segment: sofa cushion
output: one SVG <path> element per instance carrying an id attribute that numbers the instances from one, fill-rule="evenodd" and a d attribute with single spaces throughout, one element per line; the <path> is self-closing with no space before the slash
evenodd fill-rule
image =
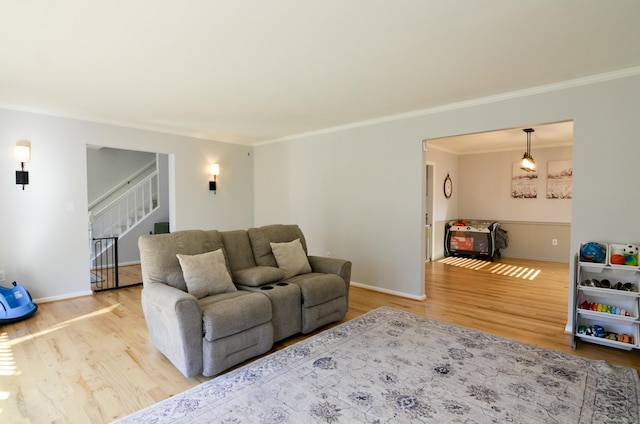
<path id="1" fill-rule="evenodd" d="M 287 282 L 298 285 L 301 291 L 303 307 L 308 308 L 325 303 L 336 298 L 345 296 L 345 284 L 343 279 L 337 275 L 333 274 L 309 273 L 295 276 L 286 280 Z"/>
<path id="2" fill-rule="evenodd" d="M 270 245 L 279 268 L 284 271 L 285 277 L 286 279 L 299 274 L 303 274 L 311 272 L 311 268 L 309 262 L 301 244 L 300 239 L 296 239 L 290 242 L 276 243 L 271 242 Z"/>
<path id="3" fill-rule="evenodd" d="M 235 291 L 237 290 L 233 284 L 232 280 L 227 268 L 223 250 L 219 249 L 214 251 L 195 255 L 176 254 L 182 269 L 188 292 L 199 299 L 206 296 Z"/>
<path id="4" fill-rule="evenodd" d="M 162 283 L 187 292 L 186 283 L 176 254 L 192 255 L 199 254 L 223 248 L 223 241 L 219 232 L 215 230 L 206 231 L 198 230 L 184 230 L 168 234 L 148 235 L 142 235 L 138 240 L 143 278 L 144 284 L 155 283 Z"/>
<path id="5" fill-rule="evenodd" d="M 272 318 L 272 313 L 271 304 L 268 298 L 260 293 L 252 293 L 240 290 L 235 293 L 208 297 L 205 302 L 201 302 L 203 314 L 203 323 L 204 339 L 208 341 L 212 341 L 240 333 L 246 330 L 265 323 L 269 323 Z"/>
<path id="6" fill-rule="evenodd" d="M 284 271 L 279 268 L 262 266 L 249 268 L 235 271 L 232 272 L 234 283 L 252 287 L 258 287 L 267 284 L 282 281 L 285 277 Z"/>
<path id="7" fill-rule="evenodd" d="M 299 238 L 305 252 L 307 252 L 307 248 L 305 239 L 303 233 L 297 225 L 291 225 L 275 224 L 256 228 L 251 228 L 247 230 L 251 243 L 256 264 L 260 266 L 268 266 L 277 267 L 278 265 L 272 252 L 270 243 L 289 242 Z"/>
<path id="8" fill-rule="evenodd" d="M 225 231 L 220 233 L 225 247 L 225 254 L 228 261 L 230 270 L 232 274 L 237 270 L 241 270 L 254 267 L 257 265 L 254 258 L 250 240 L 246 230 L 232 230 L 230 231 Z"/>

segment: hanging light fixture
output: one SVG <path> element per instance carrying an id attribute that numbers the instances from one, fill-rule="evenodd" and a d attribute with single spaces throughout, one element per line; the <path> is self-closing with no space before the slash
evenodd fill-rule
<path id="1" fill-rule="evenodd" d="M 534 159 L 531 155 L 530 151 L 531 147 L 531 134 L 535 130 L 531 128 L 527 128 L 522 130 L 527 133 L 527 141 L 526 150 L 521 161 L 521 169 L 528 172 L 532 172 L 536 171 L 536 164 Z"/>

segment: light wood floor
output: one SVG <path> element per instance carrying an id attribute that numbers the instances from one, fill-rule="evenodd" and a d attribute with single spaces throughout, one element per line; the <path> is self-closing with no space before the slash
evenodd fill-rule
<path id="1" fill-rule="evenodd" d="M 69 300 L 41 304 L 36 315 L 22 322 L 0 326 L 0 423 L 103 423 L 121 417 L 192 387 L 209 379 L 203 377 L 186 379 L 150 344 L 140 304 L 140 285 Z M 574 352 L 570 346 L 570 336 L 564 333 L 567 309 L 568 264 L 563 264 L 502 259 L 499 264 L 537 268 L 541 272 L 532 280 L 489 272 L 492 263 L 479 270 L 433 262 L 426 263 L 426 301 L 417 301 L 352 287 L 348 320 L 383 305 L 389 306 L 502 336 L 587 357 L 633 367 L 640 370 L 640 352 L 624 351 L 581 342 Z M 275 345 L 274 350 L 293 344 L 305 337 L 295 337 Z M 134 267 L 126 270 L 132 280 L 139 279 L 138 270 Z"/>
<path id="2" fill-rule="evenodd" d="M 120 288 L 138 284 L 142 284 L 142 278 L 139 264 L 131 266 L 127 265 L 128 266 L 119 266 L 118 271 L 118 288 Z M 94 292 L 98 292 L 115 288 L 115 279 L 112 268 L 107 267 L 102 272 L 111 280 L 107 281 L 91 282 L 91 290 Z M 98 276 L 94 273 L 96 277 Z"/>

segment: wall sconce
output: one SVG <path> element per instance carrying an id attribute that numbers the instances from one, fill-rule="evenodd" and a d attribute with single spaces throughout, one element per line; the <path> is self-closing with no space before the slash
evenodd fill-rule
<path id="1" fill-rule="evenodd" d="M 219 164 L 211 164 L 210 167 L 210 173 L 213 177 L 213 181 L 209 181 L 209 190 L 214 191 L 214 194 L 216 194 L 217 186 L 216 176 L 219 175 Z"/>
<path id="2" fill-rule="evenodd" d="M 16 184 L 21 184 L 23 191 L 25 185 L 29 184 L 29 173 L 24 168 L 24 164 L 30 160 L 31 156 L 31 145 L 30 141 L 26 140 L 19 140 L 16 144 L 14 151 L 14 155 L 15 159 L 21 163 L 21 170 L 16 170 Z"/>

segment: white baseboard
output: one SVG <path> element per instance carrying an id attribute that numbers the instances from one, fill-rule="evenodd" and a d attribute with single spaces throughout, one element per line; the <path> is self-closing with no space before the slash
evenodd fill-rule
<path id="1" fill-rule="evenodd" d="M 45 303 L 54 301 L 65 300 L 73 298 L 85 296 L 94 294 L 90 289 L 89 291 L 85 291 L 73 293 L 65 294 L 64 295 L 47 297 L 36 299 L 31 299 L 36 303 Z"/>
<path id="2" fill-rule="evenodd" d="M 426 295 L 418 296 L 402 292 L 395 291 L 382 288 L 365 284 L 358 283 L 353 281 L 349 284 L 356 287 L 374 291 L 381 292 L 386 294 L 390 294 L 402 297 L 421 301 L 426 299 L 427 297 Z"/>

